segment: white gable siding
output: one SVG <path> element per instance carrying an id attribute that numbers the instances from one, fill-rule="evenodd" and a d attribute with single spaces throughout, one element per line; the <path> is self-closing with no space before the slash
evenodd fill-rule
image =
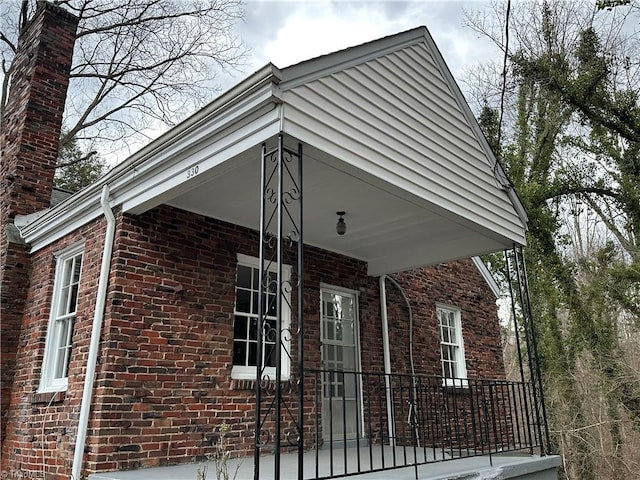
<path id="1" fill-rule="evenodd" d="M 422 42 L 284 91 L 284 131 L 425 200 L 437 210 L 441 208 L 511 240 L 524 243 L 524 228 L 508 197 L 495 180 L 489 160 L 467 121 L 437 62 L 429 51 L 426 43 Z"/>

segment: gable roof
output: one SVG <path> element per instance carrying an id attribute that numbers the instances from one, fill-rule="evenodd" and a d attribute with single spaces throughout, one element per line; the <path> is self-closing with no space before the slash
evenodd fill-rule
<path id="1" fill-rule="evenodd" d="M 409 169 L 405 177 L 422 176 L 421 181 L 436 177 L 428 189 L 435 193 L 445 186 L 444 196 L 452 197 L 450 187 L 464 188 L 465 196 L 460 198 L 475 206 L 482 203 L 483 198 L 469 198 L 466 194 L 496 197 L 503 201 L 502 206 L 492 205 L 493 209 L 514 209 L 518 217 L 509 219 L 503 216 L 500 221 L 512 221 L 516 230 L 528 221 L 526 213 L 503 169 L 495 157 L 464 97 L 426 27 L 422 26 L 414 29 L 316 58 L 283 69 L 280 86 L 286 106 L 284 129 L 296 137 L 313 144 L 313 133 L 300 131 L 309 127 L 308 112 L 315 112 L 313 128 L 325 127 L 315 132 L 315 142 L 328 149 L 327 140 L 343 138 L 351 128 L 353 139 L 368 134 L 368 148 L 382 154 L 393 155 L 413 161 L 401 162 L 396 158 L 393 167 L 400 165 Z M 495 185 L 508 193 L 508 198 L 493 189 Z M 393 132 L 384 132 L 392 125 Z M 491 176 L 495 184 L 489 185 Z M 436 101 L 429 102 L 429 95 Z"/>
<path id="2" fill-rule="evenodd" d="M 372 275 L 493 251 L 524 243 L 526 215 L 426 28 L 421 27 L 300 63 L 281 70 L 270 63 L 123 162 L 96 183 L 21 228 L 22 235 L 36 250 L 101 214 L 99 202 L 102 184 L 109 184 L 112 205 L 122 205 L 123 211 L 138 214 L 163 203 L 257 229 L 258 190 L 259 170 L 253 167 L 259 158 L 259 144 L 273 140 L 280 132 L 305 145 L 305 212 L 313 221 L 305 221 L 306 242 L 369 262 Z M 361 225 L 339 240 L 327 235 L 334 228 L 336 205 L 348 205 L 351 223 Z M 228 202 L 240 189 L 248 193 L 245 201 Z M 197 165 L 199 175 L 190 179 L 185 172 Z"/>

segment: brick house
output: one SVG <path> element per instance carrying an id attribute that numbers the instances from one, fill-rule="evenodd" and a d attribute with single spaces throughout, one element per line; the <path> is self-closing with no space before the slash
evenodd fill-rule
<path id="1" fill-rule="evenodd" d="M 411 466 L 451 459 L 544 448 L 542 413 L 536 411 L 535 383 L 505 381 L 494 282 L 477 255 L 524 245 L 526 218 L 427 30 L 423 27 L 284 68 L 269 64 L 125 161 L 95 184 L 52 206 L 53 175 L 77 21 L 62 9 L 43 3 L 23 36 L 3 128 L 2 149 L 2 472 L 53 478 L 129 478 L 130 470 L 177 465 L 189 467 L 214 452 L 224 423 L 232 456 L 255 455 L 250 475 L 256 478 L 285 478 L 281 462 L 297 459 L 297 478 L 322 478 Z M 536 457 L 540 478 L 555 478 L 555 457 Z M 371 452 L 368 467 L 346 459 L 361 449 Z M 328 467 L 317 454 L 331 453 Z M 316 451 L 315 462 L 303 458 Z"/>

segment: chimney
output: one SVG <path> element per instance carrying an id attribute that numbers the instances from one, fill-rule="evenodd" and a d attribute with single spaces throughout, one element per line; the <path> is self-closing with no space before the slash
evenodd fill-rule
<path id="1" fill-rule="evenodd" d="M 0 126 L 0 342 L 1 401 L 0 444 L 4 444 L 8 416 L 25 304 L 30 280 L 31 260 L 28 250 L 13 223 L 15 216 L 33 213 L 49 207 L 58 152 L 60 131 L 68 84 L 78 19 L 63 9 L 44 1 L 38 1 L 35 14 L 20 36 L 5 110 Z M 9 471 L 4 469 L 7 452 L 3 450 L 2 471 Z"/>
<path id="2" fill-rule="evenodd" d="M 34 16 L 20 36 L 16 53 L 7 104 L 2 121 L 2 136 L 0 140 L 0 150 L 2 157 L 0 195 L 2 202 L 2 224 L 11 223 L 16 215 L 30 214 L 49 207 L 58 152 L 62 118 L 66 97 L 78 19 L 65 10 L 44 1 L 39 1 Z"/>

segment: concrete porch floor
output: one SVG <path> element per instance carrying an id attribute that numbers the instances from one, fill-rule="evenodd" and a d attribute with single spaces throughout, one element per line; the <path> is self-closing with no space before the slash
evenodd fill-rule
<path id="1" fill-rule="evenodd" d="M 442 456 L 437 453 L 435 457 L 429 450 L 427 456 L 429 461 L 436 462 L 418 466 L 418 480 L 429 480 L 463 479 L 470 480 L 493 479 L 557 480 L 557 469 L 561 462 L 558 456 L 539 456 L 507 454 L 494 454 L 491 466 L 489 456 L 471 457 L 442 461 Z M 198 469 L 205 467 L 205 462 L 126 471 L 90 474 L 89 480 L 196 480 Z M 347 448 L 347 474 L 354 475 L 359 480 L 383 479 L 404 480 L 415 480 L 415 470 L 412 466 L 389 470 L 357 474 L 357 448 Z M 293 480 L 297 478 L 297 454 L 282 454 L 281 459 L 281 480 Z M 241 460 L 235 480 L 253 480 L 253 457 L 247 457 Z M 306 452 L 304 460 L 305 479 L 316 479 L 316 450 Z M 318 476 L 322 477 L 330 475 L 329 464 L 330 453 L 328 449 L 318 451 Z M 264 456 L 261 461 L 260 480 L 273 480 L 273 456 Z M 342 449 L 334 450 L 334 475 L 344 474 L 344 454 Z M 360 447 L 361 470 L 371 470 L 369 463 L 369 447 Z M 373 468 L 381 468 L 382 451 L 379 446 L 375 451 Z M 393 447 L 384 447 L 385 465 L 392 465 Z M 215 480 L 215 463 L 209 462 L 206 479 Z M 232 480 L 238 460 L 230 460 L 228 464 Z M 396 448 L 396 456 L 404 462 L 403 448 Z M 408 461 L 413 461 L 413 450 L 407 449 Z M 418 458 L 420 462 L 424 457 L 419 454 Z"/>

